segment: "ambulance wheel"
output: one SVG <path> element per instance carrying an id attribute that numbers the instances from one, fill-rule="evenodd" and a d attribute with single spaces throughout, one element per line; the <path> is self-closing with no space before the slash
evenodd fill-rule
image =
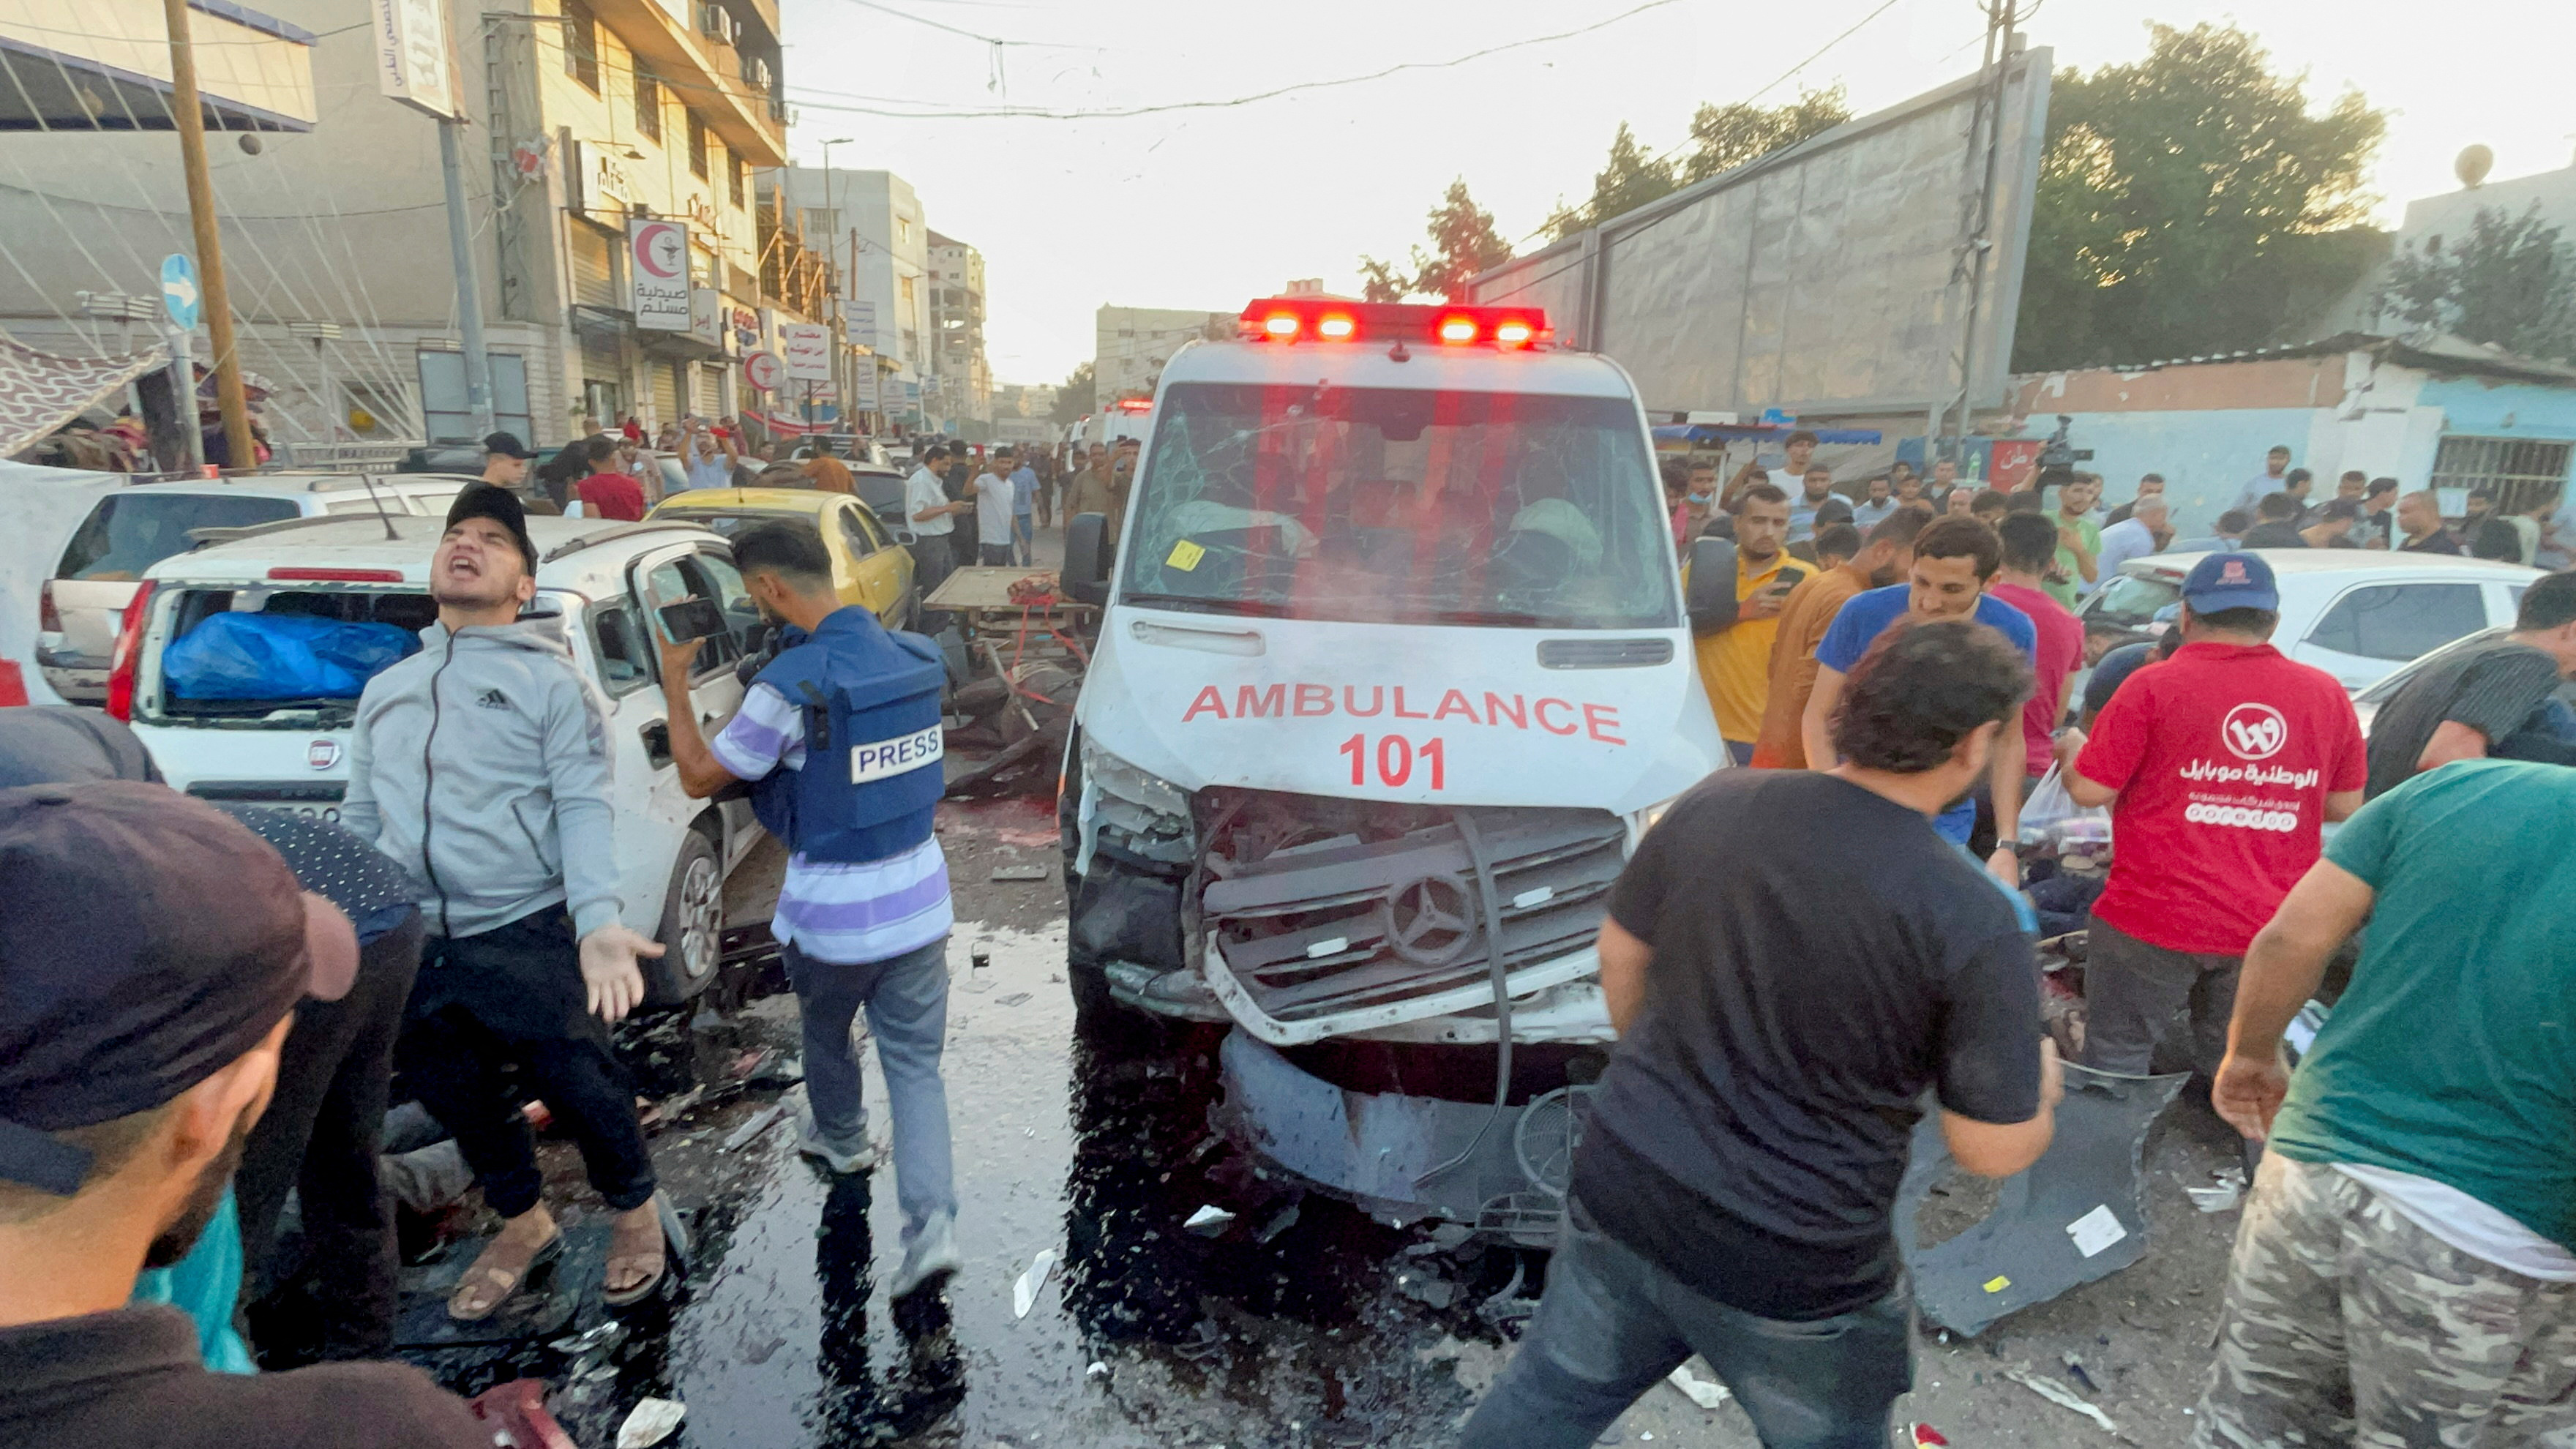
<path id="1" fill-rule="evenodd" d="M 724 919 L 724 884 L 715 848 L 703 832 L 692 829 L 683 835 L 666 895 L 657 939 L 667 948 L 661 957 L 641 961 L 649 1002 L 659 1005 L 679 1004 L 695 998 L 714 977 L 721 960 Z"/>

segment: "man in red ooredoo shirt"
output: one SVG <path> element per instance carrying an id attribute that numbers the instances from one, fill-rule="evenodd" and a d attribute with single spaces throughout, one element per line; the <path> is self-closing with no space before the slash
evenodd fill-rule
<path id="1" fill-rule="evenodd" d="M 2235 552 L 2206 556 L 2183 582 L 2180 622 L 2186 644 L 2168 660 L 2139 669 L 2102 710 L 2089 741 L 2071 731 L 2060 750 L 2073 756 L 2064 782 L 2078 804 L 2112 806 L 2114 856 L 2110 877 L 2090 920 L 2085 1063 L 2100 1070 L 2143 1076 L 2173 1015 L 2188 1004 L 2196 1037 L 2196 1064 L 2209 1071 L 2221 1060 L 2243 955 L 2290 889 L 2319 858 L 2321 826 L 2358 810 L 2368 775 L 2364 741 L 2352 705 L 2333 676 L 2285 658 L 2267 642 L 2279 619 L 2273 572 L 2257 553 Z"/>
<path id="2" fill-rule="evenodd" d="M 575 489 L 585 517 L 641 522 L 645 515 L 645 498 L 640 484 L 632 475 L 616 470 L 615 459 L 617 445 L 608 435 L 596 435 L 589 440 L 585 450 L 592 473 L 578 482 Z"/>

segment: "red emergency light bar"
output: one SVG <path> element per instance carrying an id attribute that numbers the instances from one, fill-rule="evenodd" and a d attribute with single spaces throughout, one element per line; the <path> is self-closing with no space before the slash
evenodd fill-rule
<path id="1" fill-rule="evenodd" d="M 1153 403 L 1151 397 L 1130 397 L 1118 401 L 1114 406 L 1120 411 L 1128 413 L 1143 413 L 1151 410 Z"/>
<path id="2" fill-rule="evenodd" d="M 1544 310 L 1536 308 L 1353 302 L 1305 296 L 1254 300 L 1240 315 L 1238 336 L 1245 340 L 1288 342 L 1310 341 L 1380 343 L 1397 341 L 1452 346 L 1488 345 L 1510 350 L 1542 345 L 1553 339 Z"/>

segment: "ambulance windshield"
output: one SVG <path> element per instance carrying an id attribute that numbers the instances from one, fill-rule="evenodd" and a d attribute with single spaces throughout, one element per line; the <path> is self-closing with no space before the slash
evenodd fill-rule
<path id="1" fill-rule="evenodd" d="M 1123 570 L 1123 600 L 1156 606 L 1303 619 L 1546 628 L 1638 629 L 1677 626 L 1679 613 L 1658 484 L 1633 402 L 1612 398 L 1419 390 L 1178 383 L 1165 388 L 1147 462 L 1130 507 L 1137 513 Z"/>

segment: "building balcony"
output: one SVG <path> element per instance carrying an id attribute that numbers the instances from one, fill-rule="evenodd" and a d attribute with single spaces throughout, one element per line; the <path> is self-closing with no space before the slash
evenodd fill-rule
<path id="1" fill-rule="evenodd" d="M 778 96 L 744 80 L 748 68 L 734 47 L 700 33 L 694 17 L 701 0 L 592 0 L 595 16 L 670 85 L 683 86 L 692 106 L 747 167 L 773 167 L 786 162 L 784 104 Z M 775 6 L 739 0 L 762 14 L 774 38 L 777 24 Z"/>

